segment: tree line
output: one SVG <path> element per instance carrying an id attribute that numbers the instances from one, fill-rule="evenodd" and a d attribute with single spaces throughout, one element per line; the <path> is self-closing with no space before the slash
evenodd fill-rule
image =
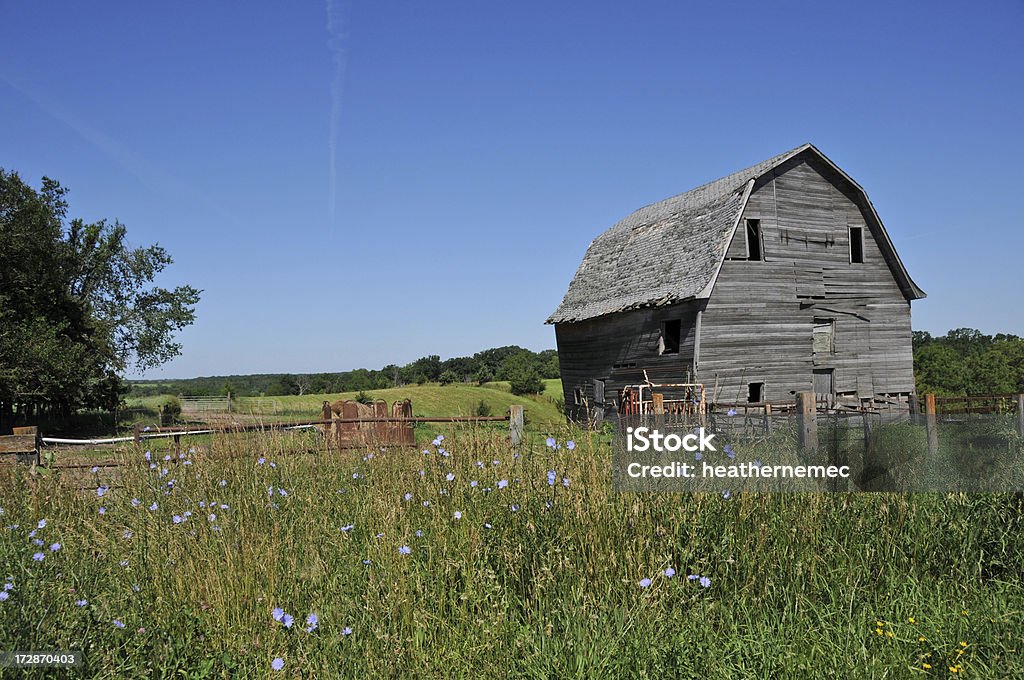
<path id="1" fill-rule="evenodd" d="M 205 377 L 158 382 L 136 381 L 131 383 L 131 396 L 149 396 L 170 392 L 198 396 L 215 396 L 230 393 L 237 396 L 274 396 L 369 391 L 415 384 L 436 383 L 444 384 L 465 383 L 482 384 L 493 381 L 509 381 L 515 394 L 535 394 L 544 391 L 543 379 L 559 379 L 558 357 L 555 349 L 536 352 L 513 345 L 484 350 L 467 357 L 456 357 L 443 360 L 437 355 L 422 357 L 402 366 L 391 364 L 380 369 L 357 369 L 348 371 L 305 374 L 270 374 Z"/>
<path id="2" fill-rule="evenodd" d="M 914 367 L 917 394 L 933 393 L 952 396 L 992 394 L 1024 393 L 1024 339 L 1012 334 L 987 335 L 975 329 L 961 328 L 948 331 L 944 336 L 934 337 L 929 332 L 913 331 Z"/>

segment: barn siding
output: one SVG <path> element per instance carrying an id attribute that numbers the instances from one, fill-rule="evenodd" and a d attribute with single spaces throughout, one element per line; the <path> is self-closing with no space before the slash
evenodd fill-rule
<path id="1" fill-rule="evenodd" d="M 813 370 L 833 368 L 836 393 L 872 390 L 876 393 L 913 392 L 910 304 L 900 289 L 877 241 L 879 235 L 856 200 L 854 190 L 823 162 L 800 156 L 757 181 L 734 238 L 742 242 L 745 219 L 760 219 L 765 261 L 725 260 L 703 316 L 697 377 L 716 393 L 712 397 L 719 401 L 745 401 L 748 382 L 764 382 L 766 401 L 792 401 L 793 392 L 813 389 Z M 835 353 L 827 355 L 811 353 L 812 324 L 815 318 L 835 319 Z M 850 264 L 849 226 L 863 226 L 864 263 Z M 739 244 L 732 243 L 729 254 L 741 252 Z"/>
<path id="2" fill-rule="evenodd" d="M 605 379 L 605 409 L 609 416 L 615 414 L 619 391 L 626 385 L 642 382 L 644 368 L 652 380 L 678 381 L 692 374 L 696 323 L 697 303 L 686 303 L 659 308 L 628 311 L 579 322 L 557 324 L 555 328 L 566 413 L 575 420 L 583 418 L 574 397 L 576 388 L 582 389 L 588 404 L 594 405 L 594 379 Z M 664 320 L 681 320 L 679 354 L 658 355 L 658 344 Z"/>

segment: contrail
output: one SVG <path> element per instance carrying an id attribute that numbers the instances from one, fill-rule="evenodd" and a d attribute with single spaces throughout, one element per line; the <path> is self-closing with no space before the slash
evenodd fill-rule
<path id="1" fill-rule="evenodd" d="M 344 36 L 342 24 L 341 9 L 335 6 L 334 0 L 326 0 L 328 41 L 327 46 L 332 57 L 334 72 L 330 87 L 331 103 L 329 121 L 329 228 L 333 229 L 335 224 L 337 171 L 336 151 L 345 59 L 343 43 Z"/>

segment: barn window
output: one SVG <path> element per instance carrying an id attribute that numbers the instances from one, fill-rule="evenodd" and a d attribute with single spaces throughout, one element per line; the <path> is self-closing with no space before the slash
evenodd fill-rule
<path id="1" fill-rule="evenodd" d="M 863 227 L 849 227 L 850 253 L 850 263 L 864 263 L 863 233 Z"/>
<path id="2" fill-rule="evenodd" d="M 584 404 L 585 400 L 585 396 L 584 391 L 582 387 L 576 387 L 574 390 L 574 403 L 579 406 Z"/>
<path id="3" fill-rule="evenodd" d="M 762 382 L 753 382 L 748 384 L 748 397 L 747 399 L 748 403 L 762 403 L 764 383 Z"/>
<path id="4" fill-rule="evenodd" d="M 835 323 L 834 319 L 829 319 L 815 318 L 813 321 L 812 352 L 816 354 L 829 354 L 834 353 L 835 349 L 834 340 L 834 329 Z"/>
<path id="5" fill-rule="evenodd" d="M 681 320 L 669 320 L 662 323 L 662 332 L 659 341 L 659 355 L 679 354 L 681 327 Z"/>
<path id="6" fill-rule="evenodd" d="M 762 240 L 760 226 L 760 220 L 754 219 L 748 219 L 746 222 L 746 231 L 748 255 L 747 259 L 750 261 L 763 261 L 763 255 Z"/>

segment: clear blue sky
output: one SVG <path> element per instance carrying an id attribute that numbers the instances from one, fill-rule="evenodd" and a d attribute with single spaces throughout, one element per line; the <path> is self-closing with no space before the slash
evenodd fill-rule
<path id="1" fill-rule="evenodd" d="M 71 213 L 89 219 L 118 218 L 138 245 L 160 242 L 176 260 L 160 283 L 189 283 L 205 290 L 195 325 L 180 335 L 185 353 L 150 376 L 179 377 L 230 373 L 330 371 L 407 362 L 423 355 L 459 356 L 493 346 L 554 347 L 553 329 L 542 322 L 558 303 L 590 240 L 631 211 L 810 140 L 866 188 L 912 275 L 930 297 L 913 305 L 914 328 L 938 332 L 962 326 L 1024 334 L 1020 158 L 1024 157 L 1024 5 L 1020 1 L 844 4 L 827 3 L 531 2 L 346 2 L 32 3 L 0 0 L 0 165 L 37 184 L 47 174 L 70 188 Z"/>

